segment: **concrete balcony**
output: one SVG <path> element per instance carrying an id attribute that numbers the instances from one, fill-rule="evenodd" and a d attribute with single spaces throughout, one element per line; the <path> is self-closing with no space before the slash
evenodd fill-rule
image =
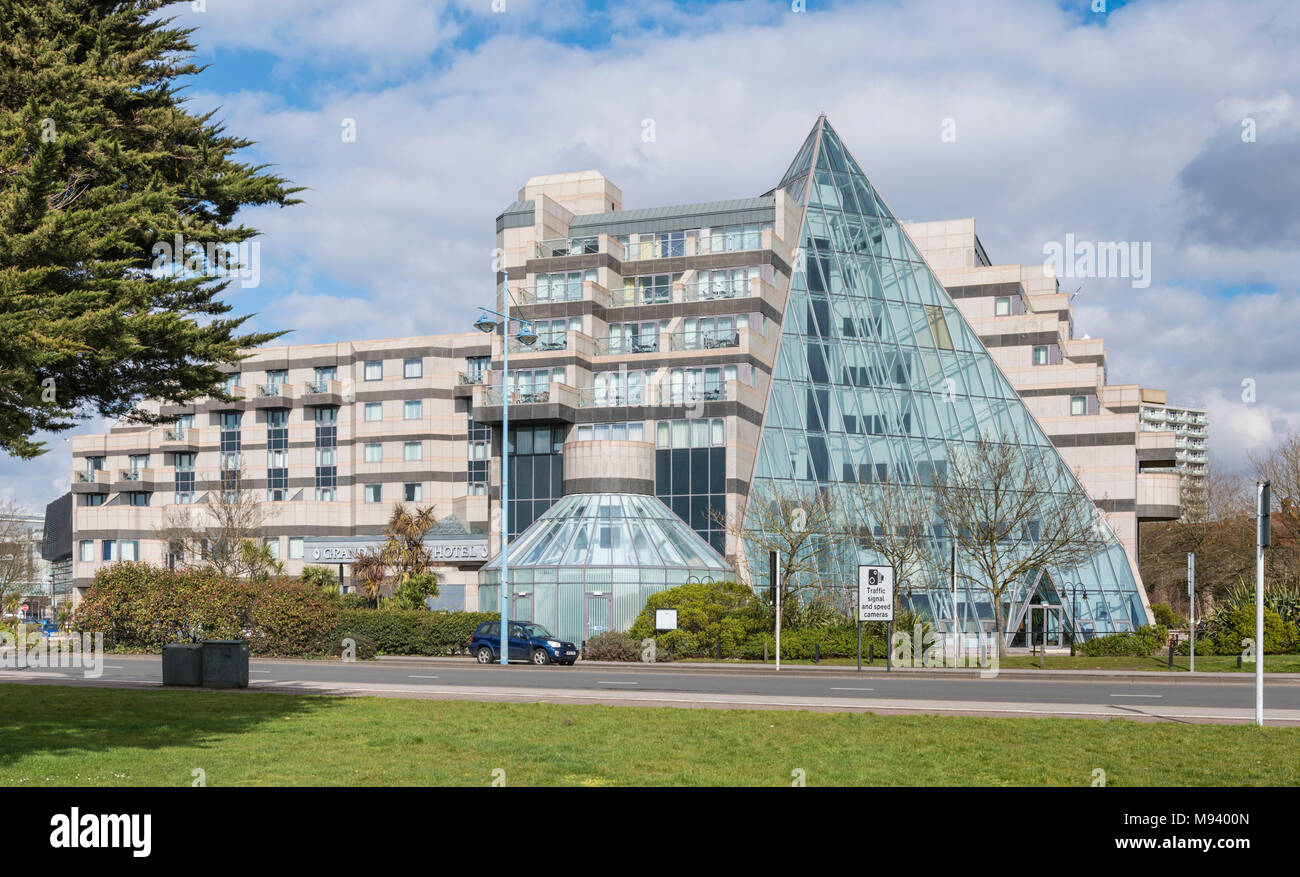
<path id="1" fill-rule="evenodd" d="M 110 488 L 110 474 L 104 470 L 88 471 L 84 469 L 73 470 L 71 477 L 71 489 L 74 494 L 88 494 L 92 493 L 107 494 Z"/>
<path id="2" fill-rule="evenodd" d="M 112 488 L 113 492 L 153 492 L 156 473 L 155 469 L 124 469 L 118 471 L 113 479 Z"/>
<path id="3" fill-rule="evenodd" d="M 540 390 L 526 391 L 512 391 L 509 398 L 511 421 L 550 421 L 576 423 L 576 410 L 580 407 L 578 391 L 568 385 L 552 383 Z M 503 399 L 501 387 L 474 386 L 472 400 L 475 422 L 480 423 L 500 423 L 503 415 Z"/>
<path id="4" fill-rule="evenodd" d="M 192 427 L 185 428 L 177 426 L 169 426 L 162 429 L 159 444 L 161 450 L 173 452 L 180 452 L 195 451 L 202 447 L 200 428 Z"/>
<path id="5" fill-rule="evenodd" d="M 1180 477 L 1177 472 L 1140 472 L 1137 477 L 1136 500 L 1136 516 L 1140 522 L 1177 520 L 1181 515 Z"/>
<path id="6" fill-rule="evenodd" d="M 255 408 L 291 408 L 298 395 L 298 387 L 287 382 L 278 382 L 273 384 L 259 384 L 254 389 L 254 394 L 251 398 Z"/>
<path id="7" fill-rule="evenodd" d="M 321 380 L 301 383 L 297 398 L 301 405 L 324 407 L 341 405 L 344 401 L 343 385 L 338 380 Z"/>
<path id="8" fill-rule="evenodd" d="M 1176 447 L 1178 439 L 1176 433 L 1169 431 L 1139 431 L 1136 435 L 1136 458 L 1141 466 L 1170 466 L 1174 465 L 1177 455 Z"/>

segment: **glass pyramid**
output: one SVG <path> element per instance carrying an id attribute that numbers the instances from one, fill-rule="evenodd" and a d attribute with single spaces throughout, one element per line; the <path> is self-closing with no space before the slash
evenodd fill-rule
<path id="1" fill-rule="evenodd" d="M 602 583 L 625 580 L 613 574 L 618 568 L 637 575 L 627 581 L 653 581 L 681 584 L 691 577 L 731 578 L 730 566 L 702 538 L 656 497 L 630 494 L 575 494 L 562 497 L 510 544 L 510 580 L 544 580 L 527 574 L 542 569 L 575 571 L 579 581 Z M 479 582 L 498 585 L 500 578 L 500 554 L 483 566 Z M 559 581 L 576 580 L 563 575 Z"/>
<path id="2" fill-rule="evenodd" d="M 976 442 L 982 433 L 1008 441 L 1014 435 L 1026 454 L 1042 455 L 1054 472 L 1053 493 L 1084 491 L 824 116 L 820 118 L 779 184 L 804 208 L 802 226 L 751 486 L 751 497 L 796 489 L 810 494 L 837 490 L 846 504 L 854 503 L 853 483 L 895 480 L 921 485 L 945 466 L 949 443 Z M 1006 630 L 1015 631 L 1029 602 L 1059 604 L 1085 636 L 1130 629 L 1148 623 L 1142 595 L 1123 548 L 1107 527 L 1104 547 L 1078 569 L 1046 570 L 1018 586 L 1005 610 Z M 912 585 L 911 606 L 946 632 L 953 628 L 953 593 L 947 581 Z M 963 631 L 991 630 L 992 608 L 987 591 L 958 588 L 958 620 Z M 831 581 L 853 583 L 858 563 L 882 563 L 882 559 L 858 547 L 824 559 Z M 1053 580 L 1089 595 L 1075 606 L 1059 600 Z M 751 579 L 765 583 L 767 558 L 750 552 Z M 941 526 L 933 528 L 935 556 L 948 557 L 949 547 Z"/>

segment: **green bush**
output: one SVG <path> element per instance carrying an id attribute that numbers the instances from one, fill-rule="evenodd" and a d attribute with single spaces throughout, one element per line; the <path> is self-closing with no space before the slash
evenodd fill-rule
<path id="1" fill-rule="evenodd" d="M 857 625 L 838 625 L 831 627 L 805 629 L 783 630 L 781 638 L 781 655 L 783 659 L 812 660 L 820 644 L 820 658 L 854 658 L 857 654 Z M 752 660 L 764 658 L 764 644 L 767 655 L 774 659 L 776 654 L 774 633 L 769 630 L 751 637 L 743 644 L 739 657 Z M 865 661 L 873 645 L 877 659 L 884 659 L 886 652 L 885 637 L 870 635 L 864 626 L 862 642 L 862 654 Z"/>
<path id="2" fill-rule="evenodd" d="M 1170 629 L 1180 629 L 1186 627 L 1186 621 L 1177 614 L 1168 603 L 1156 603 L 1151 605 L 1151 609 L 1157 625 Z"/>
<path id="3" fill-rule="evenodd" d="M 1207 654 L 1236 655 L 1243 651 L 1242 640 L 1247 638 L 1254 639 L 1256 635 L 1256 610 L 1254 602 L 1249 604 L 1225 605 L 1217 607 L 1207 619 L 1206 634 L 1203 639 L 1198 638 L 1198 652 L 1205 648 Z M 1264 613 L 1264 654 L 1289 654 L 1298 647 L 1295 623 L 1284 622 L 1281 616 L 1266 606 Z"/>
<path id="4" fill-rule="evenodd" d="M 373 641 L 380 652 L 388 654 L 440 656 L 462 654 L 466 652 L 474 631 L 484 622 L 497 620 L 497 613 L 405 610 L 342 609 L 339 614 L 335 639 L 344 635 L 363 636 Z"/>
<path id="5" fill-rule="evenodd" d="M 337 606 L 313 586 L 281 578 L 257 582 L 223 578 L 207 570 L 171 570 L 140 562 L 123 562 L 100 569 L 71 621 L 74 631 L 103 634 L 106 648 L 154 651 L 169 643 L 198 641 L 205 639 L 247 639 L 253 653 L 285 656 L 321 653 L 329 633 L 338 625 Z"/>
<path id="6" fill-rule="evenodd" d="M 438 596 L 438 578 L 433 572 L 414 576 L 396 587 L 391 597 L 384 601 L 381 608 L 389 610 L 427 611 L 426 599 Z"/>
<path id="7" fill-rule="evenodd" d="M 707 582 L 681 585 L 650 596 L 627 633 L 637 643 L 646 637 L 656 637 L 659 654 L 666 657 L 670 649 L 678 656 L 706 657 L 714 654 L 718 643 L 722 644 L 724 654 L 737 654 L 747 639 L 768 627 L 770 616 L 766 607 L 747 586 L 733 582 Z M 655 609 L 674 608 L 678 610 L 678 630 L 666 634 L 655 636 L 654 623 Z"/>
<path id="8" fill-rule="evenodd" d="M 625 661 L 632 662 L 641 660 L 641 649 L 638 641 L 625 633 L 614 631 L 609 631 L 597 635 L 586 641 L 582 654 L 584 660 L 599 661 Z"/>
<path id="9" fill-rule="evenodd" d="M 1168 646 L 1168 629 L 1162 625 L 1141 627 L 1136 632 L 1120 632 L 1079 642 L 1078 652 L 1087 657 L 1115 656 L 1148 657 Z"/>
<path id="10" fill-rule="evenodd" d="M 367 636 L 349 630 L 341 629 L 331 639 L 329 653 L 337 657 L 343 657 L 348 641 L 353 645 L 353 657 L 357 660 L 372 660 L 377 656 L 378 648 L 374 640 Z"/>

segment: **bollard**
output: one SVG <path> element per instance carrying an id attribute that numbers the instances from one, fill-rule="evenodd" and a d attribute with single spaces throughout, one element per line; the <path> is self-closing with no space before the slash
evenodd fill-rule
<path id="1" fill-rule="evenodd" d="M 868 663 L 873 665 L 874 661 L 874 641 L 868 643 Z"/>
<path id="2" fill-rule="evenodd" d="M 766 664 L 768 660 L 768 646 L 766 640 L 764 642 L 764 647 L 763 660 Z M 1239 665 L 1240 667 L 1240 660 Z"/>
<path id="3" fill-rule="evenodd" d="M 820 659 L 820 644 L 815 642 L 814 647 L 814 663 L 819 663 Z"/>
<path id="4" fill-rule="evenodd" d="M 1175 649 L 1176 639 L 1171 639 L 1168 652 L 1168 661 L 1167 665 L 1169 669 L 1173 669 Z"/>
<path id="5" fill-rule="evenodd" d="M 1238 670 L 1242 669 L 1242 658 L 1241 654 L 1237 654 L 1236 665 Z"/>
<path id="6" fill-rule="evenodd" d="M 722 645 L 721 641 L 718 641 L 716 649 L 716 657 L 719 662 L 722 660 Z"/>

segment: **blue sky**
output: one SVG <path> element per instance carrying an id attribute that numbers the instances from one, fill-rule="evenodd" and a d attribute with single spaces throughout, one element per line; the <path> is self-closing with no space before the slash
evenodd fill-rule
<path id="1" fill-rule="evenodd" d="M 292 329 L 292 343 L 461 331 L 491 294 L 495 217 L 531 175 L 598 168 L 623 189 L 626 208 L 750 196 L 773 187 L 820 111 L 825 112 L 897 215 L 912 220 L 972 217 L 994 263 L 1040 263 L 1047 243 L 1064 240 L 1151 242 L 1152 283 L 1138 290 L 1126 279 L 1086 279 L 1076 301 L 1076 331 L 1108 342 L 1111 382 L 1137 382 L 1210 407 L 1213 458 L 1230 466 L 1300 423 L 1300 384 L 1290 327 L 1300 323 L 1296 286 L 1300 271 L 1300 108 L 1300 5 L 1282 0 L 1108 2 L 1102 15 L 1086 0 L 807 2 L 799 13 L 788 2 L 584 3 L 573 0 L 506 0 L 502 13 L 488 0 L 275 0 L 207 0 L 198 13 L 185 1 L 169 10 L 194 31 L 198 61 L 212 65 L 186 89 L 194 111 L 216 109 L 231 131 L 259 142 L 247 155 L 306 187 L 302 206 L 248 210 L 239 218 L 260 230 L 261 284 L 230 289 L 226 299 L 260 329 Z M 39 506 L 66 490 L 71 453 L 60 436 L 40 461 L 0 461 L 0 496 Z M 1257 401 L 1243 404 L 1238 387 L 1247 376 L 1257 382 Z M 1242 140 L 1244 119 L 1254 120 L 1255 140 Z M 939 134 L 950 119 L 958 136 L 948 143 Z M 653 142 L 642 137 L 647 118 L 655 125 Z M 339 136 L 351 119 L 356 142 Z"/>

